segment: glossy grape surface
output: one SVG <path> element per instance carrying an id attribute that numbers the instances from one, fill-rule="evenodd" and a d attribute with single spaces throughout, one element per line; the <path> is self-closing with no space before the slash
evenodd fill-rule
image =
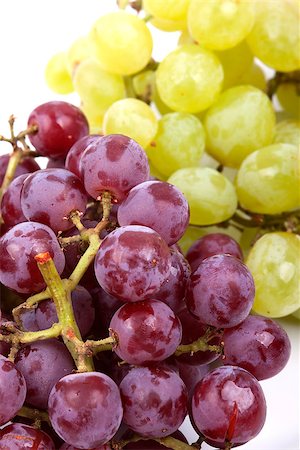
<path id="1" fill-rule="evenodd" d="M 28 174 L 23 174 L 14 179 L 10 184 L 7 189 L 4 193 L 1 204 L 1 211 L 2 217 L 4 221 L 7 226 L 11 227 L 19 223 L 27 221 L 27 220 L 23 213 L 21 206 L 21 192 L 23 185 L 25 179 L 27 178 Z"/>
<path id="2" fill-rule="evenodd" d="M 65 168 L 69 171 L 73 173 L 81 179 L 82 175 L 80 165 L 81 157 L 89 145 L 94 142 L 102 136 L 98 135 L 87 135 L 78 140 L 70 149 L 67 155 L 65 163 Z"/>
<path id="3" fill-rule="evenodd" d="M 20 423 L 15 423 L 8 425 L 1 430 L 0 431 L 0 449 L 19 450 L 29 449 L 36 450 L 55 450 L 55 445 L 51 438 L 43 431 L 33 427 Z"/>

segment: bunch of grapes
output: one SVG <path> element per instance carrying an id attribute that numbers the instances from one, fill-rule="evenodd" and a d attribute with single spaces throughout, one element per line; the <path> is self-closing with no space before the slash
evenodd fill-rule
<path id="1" fill-rule="evenodd" d="M 14 116 L 9 119 L 11 135 L 0 139 L 13 145 L 13 153 L 0 156 L 0 296 L 0 449 L 71 450 L 117 450 L 200 449 L 202 445 L 229 450 L 256 437 L 265 424 L 267 405 L 260 381 L 275 376 L 286 366 L 292 349 L 288 335 L 276 319 L 292 314 L 299 315 L 300 234 L 299 13 L 297 0 L 256 1 L 242 0 L 153 0 L 133 1 L 119 0 L 119 11 L 100 17 L 87 36 L 74 42 L 68 51 L 55 55 L 46 66 L 46 82 L 56 93 L 67 94 L 75 90 L 80 98 L 79 107 L 62 100 L 40 104 L 28 115 L 28 129 L 16 134 Z M 152 60 L 152 27 L 168 32 L 178 31 L 178 46 L 160 62 Z M 191 445 L 179 429 L 187 417 L 198 439 Z M 47 168 L 38 166 L 39 157 L 47 158 Z M 277 113 L 279 102 L 284 111 Z"/>

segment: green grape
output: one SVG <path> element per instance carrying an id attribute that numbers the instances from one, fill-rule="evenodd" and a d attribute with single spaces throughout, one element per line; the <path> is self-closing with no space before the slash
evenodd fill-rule
<path id="1" fill-rule="evenodd" d="M 207 151 L 223 165 L 234 167 L 239 167 L 245 157 L 257 149 L 271 144 L 273 140 L 275 129 L 275 113 L 271 102 L 265 93 L 260 90 L 249 85 L 244 85 L 231 88 L 223 92 L 216 103 L 209 109 L 205 117 L 204 124 L 207 134 Z"/>
<path id="2" fill-rule="evenodd" d="M 173 21 L 185 21 L 187 16 L 188 7 L 189 7 L 190 0 L 143 0 L 143 7 L 147 12 L 149 14 L 155 18 L 163 19 Z"/>
<path id="3" fill-rule="evenodd" d="M 267 86 L 267 82 L 265 74 L 262 68 L 258 65 L 254 63 L 253 63 L 251 67 L 250 67 L 236 80 L 235 85 L 251 85 L 263 91 L 266 91 Z"/>
<path id="4" fill-rule="evenodd" d="M 284 83 L 279 86 L 276 92 L 276 95 L 279 102 L 283 109 L 287 112 L 293 117 L 300 119 L 300 92 L 298 88 L 297 90 L 297 85 L 292 83 Z"/>
<path id="5" fill-rule="evenodd" d="M 103 111 L 98 109 L 97 106 L 93 105 L 86 104 L 82 104 L 80 108 L 82 108 L 81 109 L 85 115 L 88 121 L 89 125 L 90 134 L 102 134 L 103 126 L 103 119 L 104 115 Z"/>
<path id="6" fill-rule="evenodd" d="M 242 249 L 245 259 L 248 255 L 252 247 L 258 238 L 259 236 L 260 229 L 257 227 L 247 227 L 245 228 L 244 228 L 240 236 L 239 243 Z"/>
<path id="7" fill-rule="evenodd" d="M 146 150 L 149 158 L 155 167 L 164 175 L 168 177 L 175 171 L 183 167 L 199 166 L 202 155 L 204 151 L 205 143 L 205 133 L 202 123 L 193 115 L 186 113 L 178 113 L 174 112 L 165 115 L 159 120 L 157 132 L 150 145 Z"/>
<path id="8" fill-rule="evenodd" d="M 254 23 L 255 14 L 254 3 L 248 0 L 192 0 L 188 12 L 188 28 L 191 35 L 200 45 L 213 50 L 224 50 L 234 47 L 246 37 L 250 31 Z"/>
<path id="9" fill-rule="evenodd" d="M 181 190 L 188 201 L 190 208 L 190 223 L 196 225 L 210 225 L 222 222 L 230 218 L 235 212 L 237 205 L 237 198 L 234 186 L 227 178 L 216 170 L 209 168 L 184 168 L 174 172 L 168 180 L 169 183 L 173 184 Z"/>
<path id="10" fill-rule="evenodd" d="M 150 175 L 155 178 L 159 180 L 165 181 L 166 179 L 166 177 L 160 173 L 158 169 L 151 163 L 151 160 L 148 160 L 149 165 L 150 169 Z"/>
<path id="11" fill-rule="evenodd" d="M 295 146 L 287 144 L 274 144 L 256 151 L 247 157 L 243 162 L 238 172 L 236 182 L 237 195 L 240 203 L 243 208 L 252 212 L 266 214 L 277 214 L 294 209 L 300 206 L 300 174 L 299 169 L 300 157 L 299 153 L 300 149 Z"/>
<path id="12" fill-rule="evenodd" d="M 178 43 L 177 41 L 178 46 L 193 44 L 195 44 L 196 43 L 189 33 L 187 29 L 186 29 L 182 31 L 178 39 Z"/>
<path id="13" fill-rule="evenodd" d="M 265 0 L 256 2 L 256 18 L 254 26 L 247 38 L 250 48 L 254 55 L 267 65 L 278 71 L 287 72 L 300 69 L 300 37 L 299 14 L 299 6 L 297 7 L 296 2 L 290 2 L 286 0 Z"/>
<path id="14" fill-rule="evenodd" d="M 156 79 L 155 77 L 154 87 L 153 85 L 152 101 L 154 106 L 160 114 L 160 115 L 164 115 L 169 113 L 174 112 L 171 108 L 164 103 L 159 94 L 156 83 Z"/>
<path id="15" fill-rule="evenodd" d="M 82 36 L 75 40 L 70 47 L 67 52 L 67 66 L 70 74 L 73 75 L 77 67 L 81 62 L 90 57 L 92 53 L 91 48 L 90 42 L 88 36 Z"/>
<path id="16" fill-rule="evenodd" d="M 54 55 L 48 62 L 45 69 L 45 79 L 47 84 L 50 89 L 59 94 L 68 94 L 74 91 L 72 80 L 67 68 L 66 61 L 66 52 L 61 52 Z"/>
<path id="17" fill-rule="evenodd" d="M 131 75 L 143 69 L 150 60 L 153 46 L 152 38 L 151 34 L 144 21 L 133 15 L 122 11 L 118 11 L 106 15 L 99 18 L 93 27 L 90 34 L 91 43 L 93 50 L 98 58 L 103 69 L 112 73 L 124 75 Z"/>
<path id="18" fill-rule="evenodd" d="M 292 316 L 298 319 L 299 321 L 300 319 L 300 307 L 298 310 L 293 313 L 292 312 Z"/>
<path id="19" fill-rule="evenodd" d="M 103 70 L 97 60 L 93 58 L 88 58 L 81 62 L 76 69 L 73 80 L 75 90 L 79 95 L 83 103 L 92 109 L 96 109 L 100 112 L 101 110 L 103 116 L 105 111 L 115 102 L 125 97 L 126 93 L 123 78 L 119 75 L 109 73 Z"/>
<path id="20" fill-rule="evenodd" d="M 236 46 L 224 51 L 218 52 L 216 54 L 220 60 L 223 67 L 224 73 L 224 77 L 223 88 L 224 90 L 236 84 L 239 79 L 245 72 L 249 70 L 253 62 L 253 56 L 248 46 L 244 40 Z"/>
<path id="21" fill-rule="evenodd" d="M 132 84 L 136 97 L 146 102 L 147 104 L 152 99 L 153 95 L 154 88 L 155 82 L 155 72 L 151 70 L 146 70 L 132 77 Z"/>
<path id="22" fill-rule="evenodd" d="M 156 17 L 149 20 L 150 24 L 154 26 L 156 28 L 160 30 L 170 32 L 182 30 L 186 28 L 186 21 L 184 20 L 169 20 Z"/>
<path id="23" fill-rule="evenodd" d="M 300 147 L 300 121 L 292 120 L 284 120 L 282 121 L 277 123 L 275 130 L 274 144 L 275 143 L 285 143 L 293 145 Z"/>
<path id="24" fill-rule="evenodd" d="M 125 98 L 127 99 L 120 100 L 111 105 L 104 115 L 103 128 L 105 134 L 123 134 L 132 138 L 138 142 L 143 148 L 147 147 L 153 139 L 157 131 L 158 125 L 158 121 L 153 111 L 147 104 L 140 100 L 131 98 Z"/>
<path id="25" fill-rule="evenodd" d="M 164 103 L 175 111 L 194 113 L 201 111 L 207 108 L 215 102 L 222 88 L 223 72 L 222 65 L 216 56 L 211 52 L 201 48 L 197 45 L 192 44 L 179 47 L 170 53 L 160 64 L 156 73 L 156 81 L 158 92 Z"/>
<path id="26" fill-rule="evenodd" d="M 252 274 L 255 282 L 256 291 L 253 309 L 258 314 L 270 317 L 277 318 L 286 316 L 296 311 L 300 306 L 300 293 L 299 289 L 300 275 L 300 237 L 295 234 L 286 232 L 275 232 L 265 234 L 253 246 L 247 258 L 246 263 Z"/>

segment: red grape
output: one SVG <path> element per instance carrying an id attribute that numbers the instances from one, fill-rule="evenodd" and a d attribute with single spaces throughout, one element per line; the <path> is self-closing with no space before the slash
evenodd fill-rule
<path id="1" fill-rule="evenodd" d="M 39 429 L 26 425 L 19 423 L 15 423 L 8 425 L 1 430 L 0 431 L 0 449 L 5 450 L 31 450 L 55 450 L 55 446 L 51 438 L 44 432 Z"/>
<path id="2" fill-rule="evenodd" d="M 21 206 L 21 192 L 23 185 L 25 179 L 27 178 L 28 174 L 23 174 L 14 179 L 10 184 L 7 189 L 4 193 L 1 204 L 1 209 L 2 217 L 4 221 L 7 226 L 11 227 L 19 223 L 27 221 L 27 219 L 24 215 Z"/>
<path id="3" fill-rule="evenodd" d="M 102 135 L 88 135 L 83 137 L 76 142 L 74 144 L 70 149 L 68 153 L 66 158 L 65 165 L 66 169 L 73 173 L 81 179 L 83 178 L 81 171 L 80 165 L 81 157 L 89 145 L 99 139 Z"/>
<path id="4" fill-rule="evenodd" d="M 34 159 L 35 158 L 29 157 L 24 157 L 17 166 L 14 176 L 14 178 L 16 178 L 21 175 L 26 174 L 28 174 L 36 171 L 40 169 L 40 167 Z M 5 154 L 0 156 L 0 186 L 2 185 L 3 181 L 7 168 L 10 157 L 10 154 Z"/>

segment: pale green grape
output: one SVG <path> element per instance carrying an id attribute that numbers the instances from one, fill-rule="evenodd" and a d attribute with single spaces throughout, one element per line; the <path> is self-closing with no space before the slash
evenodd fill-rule
<path id="1" fill-rule="evenodd" d="M 189 33 L 187 29 L 186 29 L 182 31 L 178 39 L 178 43 L 177 41 L 178 46 L 193 44 L 195 44 L 196 43 Z"/>
<path id="2" fill-rule="evenodd" d="M 299 170 L 300 160 L 300 149 L 295 146 L 287 144 L 274 144 L 253 152 L 244 160 L 238 172 L 236 182 L 236 187 L 239 201 L 242 207 L 252 212 L 266 214 L 277 214 L 294 209 L 300 206 L 300 174 Z"/>
<path id="3" fill-rule="evenodd" d="M 188 12 L 188 28 L 191 35 L 200 45 L 213 50 L 224 50 L 235 46 L 247 36 L 251 29 L 254 23 L 255 13 L 253 2 L 248 0 L 192 0 Z"/>
<path id="4" fill-rule="evenodd" d="M 175 111 L 194 113 L 201 111 L 207 108 L 215 102 L 222 88 L 223 74 L 222 65 L 216 56 L 211 52 L 201 48 L 197 45 L 192 44 L 179 47 L 170 53 L 160 64 L 156 73 L 156 81 L 158 92 L 163 102 Z"/>
<path id="5" fill-rule="evenodd" d="M 109 73 L 103 70 L 101 66 L 95 58 L 88 58 L 81 62 L 76 69 L 73 79 L 74 87 L 84 104 L 89 106 L 89 109 L 95 109 L 103 114 L 115 101 L 125 98 L 126 94 L 123 78 L 119 75 Z"/>
<path id="6" fill-rule="evenodd" d="M 300 320 L 300 308 L 291 315 L 299 320 Z"/>
<path id="7" fill-rule="evenodd" d="M 190 0 L 143 0 L 143 8 L 153 17 L 167 20 L 176 21 L 185 21 L 187 16 L 188 7 L 189 7 Z"/>
<path id="8" fill-rule="evenodd" d="M 150 145 L 146 150 L 148 157 L 156 168 L 164 175 L 168 177 L 177 170 L 184 167 L 200 166 L 200 162 L 205 146 L 205 133 L 202 123 L 193 115 L 186 113 L 178 113 L 174 112 L 165 115 L 159 120 L 157 132 Z"/>
<path id="9" fill-rule="evenodd" d="M 234 214 L 237 206 L 237 198 L 234 186 L 227 178 L 216 170 L 209 168 L 196 168 L 184 168 L 175 172 L 169 177 L 168 182 L 173 184 L 181 190 L 188 201 L 190 208 L 190 223 L 196 225 L 209 225 L 219 223 L 228 219 Z"/>
<path id="10" fill-rule="evenodd" d="M 242 232 L 240 236 L 239 243 L 243 252 L 245 259 L 248 255 L 252 247 L 258 238 L 259 236 L 260 229 L 257 227 L 245 227 Z"/>
<path id="11" fill-rule="evenodd" d="M 276 95 L 281 106 L 286 111 L 293 117 L 300 119 L 300 92 L 297 88 L 296 84 L 290 83 L 280 84 L 276 92 Z"/>
<path id="12" fill-rule="evenodd" d="M 71 75 L 73 75 L 78 65 L 83 61 L 91 56 L 92 52 L 90 42 L 88 36 L 82 36 L 75 40 L 70 47 L 67 52 L 67 66 L 69 71 Z"/>
<path id="13" fill-rule="evenodd" d="M 151 34 L 144 21 L 134 15 L 121 11 L 108 14 L 99 18 L 91 30 L 90 37 L 93 49 L 103 69 L 112 73 L 124 75 L 131 75 L 143 69 L 150 60 L 153 46 L 152 38 Z"/>
<path id="14" fill-rule="evenodd" d="M 265 74 L 262 68 L 258 65 L 254 63 L 236 80 L 235 85 L 251 85 L 263 91 L 266 91 L 267 86 L 267 82 Z"/>
<path id="15" fill-rule="evenodd" d="M 223 92 L 216 103 L 209 109 L 205 117 L 204 124 L 207 135 L 207 151 L 222 164 L 233 167 L 238 167 L 245 158 L 248 155 L 259 148 L 266 146 L 272 143 L 274 137 L 275 127 L 275 115 L 272 104 L 267 95 L 260 90 L 249 85 L 244 85 L 231 88 Z"/>
<path id="16" fill-rule="evenodd" d="M 66 61 L 66 52 L 59 52 L 52 57 L 48 62 L 45 69 L 45 79 L 47 84 L 50 89 L 59 94 L 66 94 L 70 93 L 74 91 L 72 80 L 67 68 Z"/>
<path id="17" fill-rule="evenodd" d="M 285 143 L 294 145 L 300 147 L 300 121 L 292 120 L 284 120 L 282 121 L 277 123 L 275 130 L 274 144 L 275 143 Z"/>
<path id="18" fill-rule="evenodd" d="M 256 2 L 256 18 L 254 26 L 247 38 L 247 41 L 254 55 L 267 65 L 278 71 L 287 72 L 300 69 L 300 37 L 299 14 L 299 6 L 297 7 L 295 2 L 290 2 L 286 0 L 265 0 Z"/>
<path id="19" fill-rule="evenodd" d="M 152 99 L 153 95 L 154 88 L 155 82 L 155 72 L 151 70 L 146 70 L 132 77 L 132 85 L 136 96 L 147 103 Z"/>
<path id="20" fill-rule="evenodd" d="M 296 311 L 300 306 L 300 237 L 292 233 L 284 232 L 276 232 L 266 234 L 257 241 L 252 248 L 246 261 L 246 263 L 252 274 L 254 279 L 256 291 L 253 309 L 258 314 L 270 317 L 277 318 L 286 316 Z"/>
<path id="21" fill-rule="evenodd" d="M 155 107 L 160 114 L 161 115 L 165 115 L 165 114 L 173 112 L 173 110 L 168 106 L 164 103 L 159 94 L 156 83 L 156 78 L 155 76 L 155 81 L 154 83 L 152 97 L 152 101 Z"/>
<path id="22" fill-rule="evenodd" d="M 105 134 L 123 134 L 132 138 L 135 140 L 144 148 L 148 146 L 156 134 L 158 125 L 158 121 L 154 113 L 149 106 L 139 99 L 127 98 L 126 99 L 120 100 L 111 105 L 104 115 L 103 128 Z"/>
<path id="23" fill-rule="evenodd" d="M 224 76 L 223 89 L 224 90 L 236 84 L 239 79 L 243 74 L 249 70 L 253 62 L 253 56 L 248 46 L 245 41 L 241 41 L 238 45 L 227 50 L 222 51 L 216 53 L 222 64 L 224 72 Z"/>
<path id="24" fill-rule="evenodd" d="M 149 22 L 156 28 L 160 30 L 170 32 L 182 30 L 186 28 L 186 21 L 184 20 L 171 20 L 163 19 L 156 17 L 149 20 Z"/>
<path id="25" fill-rule="evenodd" d="M 82 104 L 80 108 L 82 108 L 81 109 L 85 115 L 88 121 L 89 125 L 90 134 L 102 134 L 103 124 L 103 119 L 104 115 L 103 111 L 98 109 L 97 106 L 93 105 L 88 105 Z"/>

